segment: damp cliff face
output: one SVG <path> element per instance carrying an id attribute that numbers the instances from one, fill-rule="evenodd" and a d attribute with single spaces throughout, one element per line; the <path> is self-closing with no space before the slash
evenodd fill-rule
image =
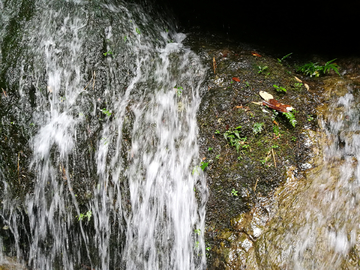
<path id="1" fill-rule="evenodd" d="M 211 37 L 192 36 L 190 43 L 205 60 L 208 67 L 207 92 L 203 96 L 198 117 L 200 132 L 201 158 L 208 163 L 207 178 L 209 189 L 206 222 L 206 244 L 208 269 L 276 269 L 280 267 L 287 269 L 327 269 L 332 266 L 357 269 L 358 247 L 356 196 L 358 171 L 356 152 L 358 142 L 357 128 L 359 71 L 356 59 L 339 60 L 343 77 L 334 72 L 322 77 L 307 77 L 295 70 L 304 60 L 293 56 L 285 60 L 281 55 L 273 55 L 246 44 L 234 44 L 225 39 L 213 41 Z M 297 123 L 294 128 L 287 118 L 280 114 L 274 115 L 273 111 L 257 104 L 262 100 L 258 91 L 269 91 L 278 101 L 294 106 Z M 286 93 L 276 91 L 275 85 L 287 89 Z M 327 62 L 319 57 L 312 62 Z"/>

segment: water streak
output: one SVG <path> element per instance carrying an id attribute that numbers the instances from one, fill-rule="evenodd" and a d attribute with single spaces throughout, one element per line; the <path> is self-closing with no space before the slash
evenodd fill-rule
<path id="1" fill-rule="evenodd" d="M 21 68 L 23 76 L 17 91 L 27 105 L 29 79 L 35 90 L 35 105 L 30 122 L 37 129 L 29 138 L 32 154 L 30 169 L 35 174 L 33 188 L 27 192 L 25 201 L 14 204 L 13 194 L 7 179 L 2 178 L 5 189 L 1 216 L 12 232 L 17 256 L 24 259 L 35 269 L 76 269 L 81 266 L 93 269 L 198 269 L 205 267 L 205 246 L 203 238 L 206 195 L 205 179 L 201 171 L 193 172 L 194 167 L 199 163 L 198 158 L 196 113 L 200 102 L 199 91 L 205 72 L 198 57 L 181 43 L 186 35 L 176 33 L 171 26 L 160 19 L 156 22 L 137 5 L 89 4 L 82 1 L 70 1 L 59 7 L 55 1 L 36 1 L 35 14 L 25 27 L 23 40 L 28 44 L 25 50 L 33 65 L 23 61 Z M 18 235 L 19 225 L 26 229 L 28 248 L 20 247 L 22 241 Z M 30 124 L 19 116 L 19 121 L 24 127 Z M 16 224 L 25 212 L 27 217 L 20 224 Z"/>

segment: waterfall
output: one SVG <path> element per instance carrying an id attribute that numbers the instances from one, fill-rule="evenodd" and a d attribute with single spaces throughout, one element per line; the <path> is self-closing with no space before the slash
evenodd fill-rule
<path id="1" fill-rule="evenodd" d="M 312 168 L 305 173 L 305 177 L 288 177 L 288 182 L 280 193 L 279 207 L 278 212 L 267 231 L 258 242 L 258 251 L 259 265 L 267 268 L 278 267 L 286 269 L 358 269 L 360 211 L 358 209 L 360 189 L 360 165 L 358 161 L 360 157 L 359 112 L 359 96 L 351 81 L 347 81 L 343 79 L 335 79 L 337 83 L 331 83 L 328 91 L 325 96 L 331 97 L 325 104 L 318 108 L 319 128 L 317 133 L 306 129 L 303 133 L 307 135 L 306 145 L 313 150 L 308 152 L 312 161 Z"/>
<path id="2" fill-rule="evenodd" d="M 39 1 L 0 2 L 4 29 L 11 29 L 17 14 L 19 31 L 15 35 L 2 30 L 0 39 L 6 43 L 0 57 L 3 61 L 13 54 L 14 64 L 2 66 L 1 73 L 7 80 L 6 89 L 7 95 L 2 98 L 2 109 L 9 108 L 1 119 L 3 128 L 11 137 L 12 127 L 22 131 L 26 141 L 15 154 L 17 162 L 13 164 L 13 178 L 9 178 L 11 168 L 3 167 L 7 163 L 5 154 L 1 154 L 0 176 L 2 189 L 0 215 L 6 234 L 0 242 L 0 249 L 4 250 L 6 241 L 12 242 L 12 248 L 4 252 L 9 256 L 16 256 L 35 269 L 203 269 L 205 265 L 205 244 L 203 240 L 206 196 L 206 184 L 202 170 L 195 170 L 200 162 L 198 155 L 196 114 L 200 101 L 200 88 L 206 74 L 197 55 L 181 43 L 186 37 L 160 16 L 153 18 L 138 4 L 76 1 Z"/>
<path id="3" fill-rule="evenodd" d="M 298 229 L 299 240 L 294 247 L 294 265 L 296 269 L 339 269 L 351 261 L 351 251 L 358 242 L 360 215 L 358 209 L 360 186 L 360 167 L 358 163 L 360 150 L 359 120 L 358 99 L 353 94 L 349 87 L 349 92 L 331 104 L 321 120 L 321 125 L 325 134 L 323 140 L 323 164 L 320 172 L 310 173 L 312 182 L 305 194 L 307 199 L 302 206 L 307 210 L 300 217 L 305 223 Z"/>

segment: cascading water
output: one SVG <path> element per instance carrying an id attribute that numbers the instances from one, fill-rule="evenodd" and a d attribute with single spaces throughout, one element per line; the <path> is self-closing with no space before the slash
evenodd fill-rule
<path id="1" fill-rule="evenodd" d="M 316 166 L 307 172 L 306 178 L 299 182 L 289 179 L 289 190 L 296 188 L 298 192 L 286 194 L 280 202 L 281 207 L 276 217 L 267 232 L 258 243 L 259 257 L 259 265 L 271 269 L 276 266 L 285 269 L 358 269 L 360 211 L 358 210 L 360 186 L 360 164 L 358 163 L 360 150 L 359 121 L 359 96 L 349 82 L 345 83 L 341 80 L 336 84 L 332 85 L 329 96 L 335 97 L 330 102 L 319 109 L 320 127 L 317 146 L 315 146 L 315 152 L 324 154 L 313 157 Z M 309 139 L 309 145 L 317 145 Z M 288 192 L 285 188 L 284 195 Z M 316 150 L 319 146 L 320 151 Z"/>
<path id="2" fill-rule="evenodd" d="M 13 63 L 1 66 L 4 91 L 1 116 L 2 138 L 10 150 L 16 143 L 5 141 L 16 129 L 26 141 L 13 147 L 14 155 L 7 155 L 2 147 L 0 175 L 2 189 L 0 215 L 5 232 L 0 243 L 1 250 L 13 243 L 5 253 L 23 260 L 34 269 L 201 269 L 205 267 L 205 245 L 203 240 L 206 194 L 206 184 L 201 170 L 195 170 L 198 160 L 196 112 L 200 101 L 199 91 L 205 72 L 198 57 L 181 44 L 186 35 L 174 33 L 173 28 L 159 18 L 155 21 L 136 4 L 91 3 L 83 1 L 40 1 L 1 1 L 3 29 L 1 33 L 2 48 L 1 61 L 12 57 Z M 16 34 L 8 32 L 15 27 L 19 27 Z"/>
<path id="3" fill-rule="evenodd" d="M 294 263 L 295 269 L 340 269 L 351 261 L 351 251 L 358 242 L 360 215 L 358 210 L 360 181 L 360 167 L 358 163 L 360 150 L 359 121 L 358 100 L 354 100 L 354 94 L 348 93 L 329 106 L 331 114 L 327 113 L 321 123 L 325 131 L 324 162 L 321 172 L 313 175 L 313 182 L 307 191 L 305 192 L 307 199 L 303 206 L 307 209 L 301 216 L 305 222 L 299 229 L 297 233 L 302 241 L 297 241 L 294 250 Z"/>

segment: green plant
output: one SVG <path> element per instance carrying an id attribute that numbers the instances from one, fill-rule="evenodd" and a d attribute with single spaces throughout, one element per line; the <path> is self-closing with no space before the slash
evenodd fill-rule
<path id="1" fill-rule="evenodd" d="M 315 119 L 311 116 L 313 115 L 307 115 L 307 121 L 309 121 L 309 122 Z"/>
<path id="2" fill-rule="evenodd" d="M 274 84 L 273 86 L 277 92 L 287 92 L 287 90 L 283 87 L 278 86 Z"/>
<path id="3" fill-rule="evenodd" d="M 295 142 L 296 141 L 296 137 L 294 135 L 293 137 L 292 135 L 291 140 Z"/>
<path id="4" fill-rule="evenodd" d="M 110 50 L 107 52 L 103 53 L 104 56 L 111 55 L 114 53 Z"/>
<path id="5" fill-rule="evenodd" d="M 296 88 L 300 88 L 304 85 L 302 83 L 298 82 L 296 83 L 294 83 L 294 87 Z"/>
<path id="6" fill-rule="evenodd" d="M 263 166 L 266 162 L 268 160 L 265 158 L 261 160 L 260 161 Z"/>
<path id="7" fill-rule="evenodd" d="M 127 40 L 127 36 L 124 36 L 124 42 L 128 41 Z"/>
<path id="8" fill-rule="evenodd" d="M 177 91 L 178 98 L 179 97 L 180 97 L 182 93 L 183 89 L 183 87 L 176 87 Z"/>
<path id="9" fill-rule="evenodd" d="M 272 146 L 273 149 L 279 148 L 279 146 L 275 144 L 273 145 Z"/>
<path id="10" fill-rule="evenodd" d="M 261 133 L 262 129 L 263 129 L 264 123 L 255 123 L 253 127 L 253 132 L 255 135 L 259 133 Z"/>
<path id="11" fill-rule="evenodd" d="M 232 189 L 231 194 L 234 196 L 238 196 L 238 191 L 237 191 L 234 189 Z"/>
<path id="12" fill-rule="evenodd" d="M 281 58 L 282 59 L 277 58 L 278 62 L 281 63 L 282 63 L 283 59 L 284 60 L 292 54 L 293 53 L 290 53 L 286 55 Z"/>
<path id="13" fill-rule="evenodd" d="M 203 171 L 207 168 L 209 163 L 207 162 L 201 162 L 200 167 Z"/>
<path id="14" fill-rule="evenodd" d="M 221 131 L 217 130 L 216 129 L 215 134 L 220 134 L 220 132 Z"/>
<path id="15" fill-rule="evenodd" d="M 213 149 L 214 148 L 210 147 L 209 146 L 208 151 L 212 151 Z"/>
<path id="16" fill-rule="evenodd" d="M 136 32 L 139 34 L 141 34 L 140 29 L 136 27 Z"/>
<path id="17" fill-rule="evenodd" d="M 294 128 L 296 126 L 297 122 L 293 113 L 291 112 L 287 112 L 285 113 L 284 111 L 283 116 L 284 114 L 289 121 L 290 123 Z"/>
<path id="18" fill-rule="evenodd" d="M 216 159 L 219 159 L 220 158 L 220 154 L 219 153 L 216 157 Z"/>
<path id="19" fill-rule="evenodd" d="M 249 87 L 250 85 L 250 83 L 246 81 L 245 83 L 246 87 Z"/>
<path id="20" fill-rule="evenodd" d="M 341 76 L 338 70 L 339 66 L 335 63 L 333 63 L 336 59 L 336 58 L 327 62 L 326 62 L 324 66 L 318 65 L 318 63 L 315 63 L 311 62 L 297 68 L 297 71 L 301 72 L 306 75 L 312 77 L 312 76 L 319 77 L 321 73 L 324 75 L 331 70 L 335 71 L 339 76 Z"/>
<path id="21" fill-rule="evenodd" d="M 273 127 L 273 132 L 274 132 L 276 137 L 280 136 L 280 130 L 278 126 L 276 125 L 274 126 Z"/>
<path id="22" fill-rule="evenodd" d="M 199 235 L 201 234 L 201 229 L 195 229 L 194 232 L 195 233 Z"/>
<path id="23" fill-rule="evenodd" d="M 259 75 L 261 73 L 268 69 L 268 66 L 258 66 L 259 71 L 258 72 Z"/>
<path id="24" fill-rule="evenodd" d="M 109 117 L 110 117 L 112 113 L 104 108 L 104 109 L 101 110 L 102 113 Z"/>
<path id="25" fill-rule="evenodd" d="M 225 139 L 228 140 L 231 146 L 235 146 L 235 147 L 238 153 L 239 152 L 240 146 L 246 139 L 240 137 L 240 133 L 238 129 L 242 128 L 239 126 L 234 129 L 230 129 L 223 134 Z"/>
<path id="26" fill-rule="evenodd" d="M 79 213 L 81 214 L 78 216 L 78 221 L 82 221 L 84 218 L 88 218 L 88 221 L 90 221 L 92 215 L 92 211 L 90 209 L 89 212 L 88 210 L 86 214 Z"/>

